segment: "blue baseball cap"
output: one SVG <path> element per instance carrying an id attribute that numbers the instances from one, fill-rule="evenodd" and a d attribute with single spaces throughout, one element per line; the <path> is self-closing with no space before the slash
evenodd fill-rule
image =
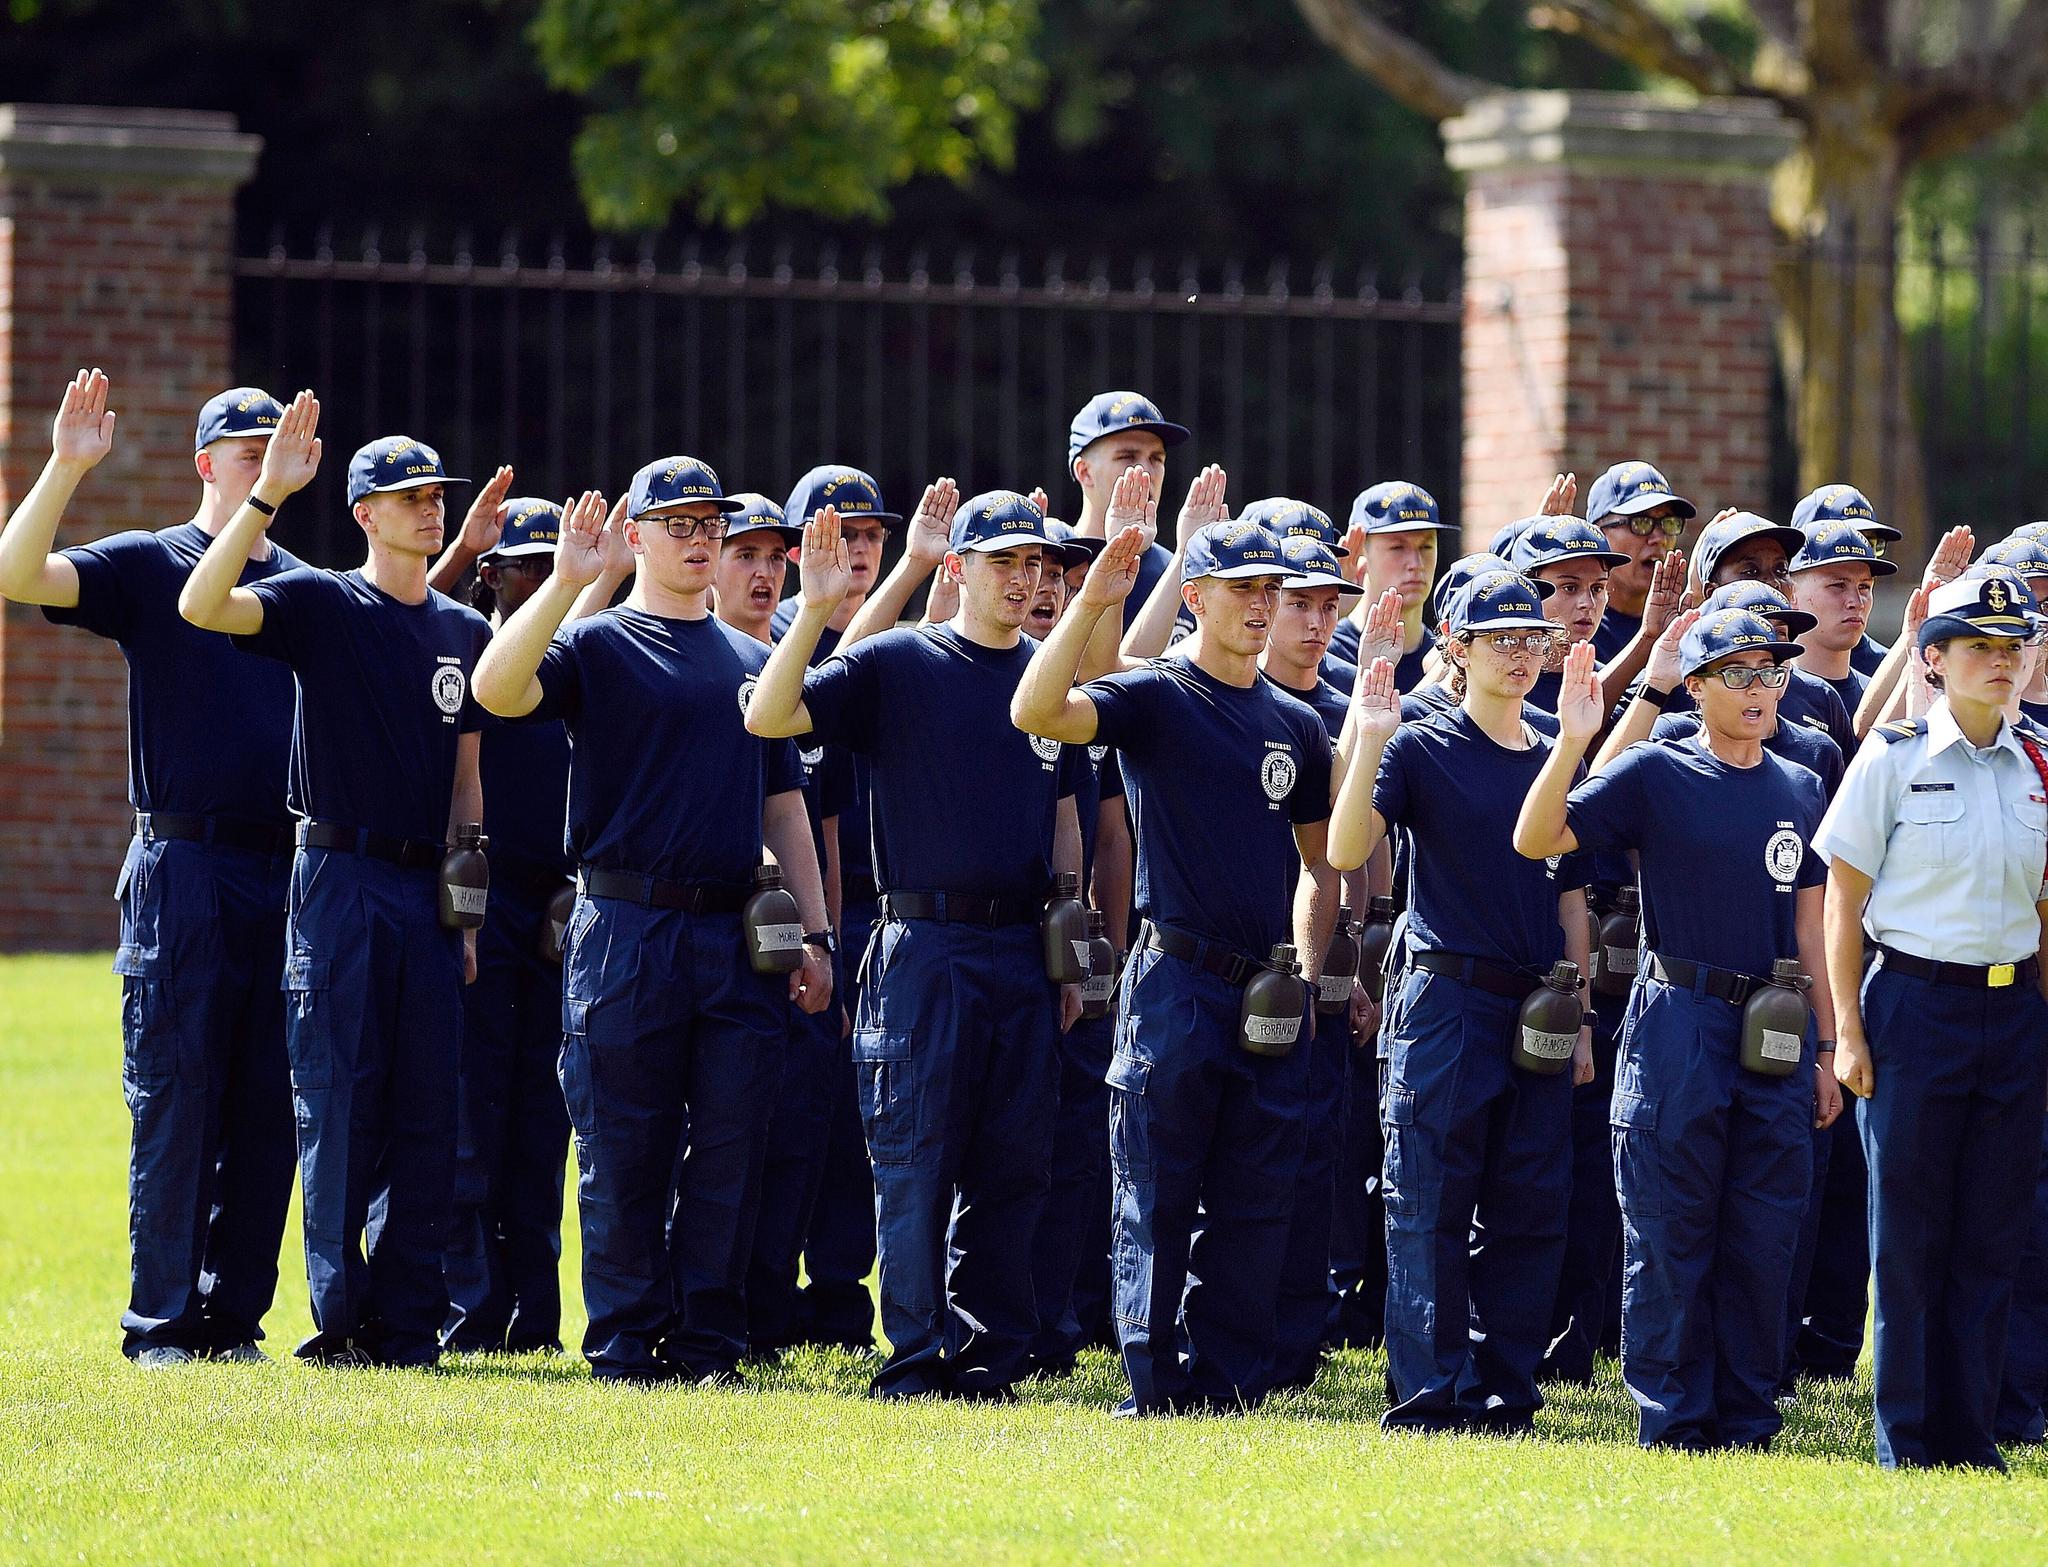
<path id="1" fill-rule="evenodd" d="M 726 543 L 744 534 L 765 531 L 774 532 L 786 545 L 795 546 L 801 542 L 802 530 L 787 523 L 783 509 L 774 501 L 756 492 L 739 492 L 730 498 L 740 505 L 729 517 Z"/>
<path id="2" fill-rule="evenodd" d="M 1318 540 L 1340 559 L 1347 558 L 1350 552 L 1343 547 L 1338 529 L 1327 513 L 1309 503 L 1285 497 L 1270 497 L 1251 503 L 1240 515 L 1239 520 L 1256 523 L 1281 538 L 1306 537 Z"/>
<path id="3" fill-rule="evenodd" d="M 1633 460 L 1614 464 L 1594 481 L 1588 494 L 1586 520 L 1597 526 L 1610 515 L 1628 517 L 1669 504 L 1689 520 L 1697 515 L 1697 508 L 1689 501 L 1676 494 L 1663 474 L 1648 462 Z"/>
<path id="4" fill-rule="evenodd" d="M 1146 430 L 1158 436 L 1166 447 L 1171 448 L 1187 440 L 1192 432 L 1186 427 L 1167 420 L 1152 401 L 1140 394 L 1129 391 L 1107 391 L 1094 395 L 1072 419 L 1069 435 L 1069 469 L 1071 475 L 1079 456 L 1087 446 L 1106 435 L 1130 429 Z"/>
<path id="5" fill-rule="evenodd" d="M 1531 519 L 1531 524 L 1513 543 L 1508 557 L 1514 569 L 1527 575 L 1546 567 L 1578 560 L 1592 561 L 1611 566 L 1626 563 L 1631 557 L 1608 548 L 1604 534 L 1590 523 L 1575 516 L 1551 516 Z"/>
<path id="6" fill-rule="evenodd" d="M 1425 489 L 1406 481 L 1394 480 L 1374 485 L 1355 497 L 1350 516 L 1351 526 L 1363 526 L 1369 535 L 1436 530 L 1443 527 L 1437 502 Z"/>
<path id="7" fill-rule="evenodd" d="M 1866 565 L 1874 576 L 1888 576 L 1898 572 L 1898 564 L 1879 555 L 1867 529 L 1849 521 L 1816 521 L 1802 529 L 1804 541 L 1790 559 L 1787 569 L 1793 573 L 1839 563 L 1860 563 Z"/>
<path id="8" fill-rule="evenodd" d="M 1806 537 L 1797 529 L 1777 524 L 1752 512 L 1743 511 L 1719 522 L 1711 523 L 1701 534 L 1696 544 L 1693 559 L 1700 583 L 1710 583 L 1721 559 L 1734 547 L 1753 538 L 1764 537 L 1775 539 L 1782 547 L 1788 560 L 1803 546 Z"/>
<path id="9" fill-rule="evenodd" d="M 2048 521 L 2038 521 L 2020 525 L 2012 531 L 2008 538 L 2017 539 L 2048 540 Z"/>
<path id="10" fill-rule="evenodd" d="M 1341 596 L 1361 596 L 1365 589 L 1344 577 L 1339 566 L 1336 552 L 1312 534 L 1281 537 L 1281 554 L 1290 571 L 1283 581 L 1282 588 L 1303 589 L 1337 588 Z"/>
<path id="11" fill-rule="evenodd" d="M 957 554 L 990 552 L 1035 545 L 1058 552 L 1058 542 L 1047 532 L 1043 513 L 1027 498 L 1007 489 L 979 494 L 961 502 L 955 514 L 949 538 L 949 549 Z"/>
<path id="12" fill-rule="evenodd" d="M 2024 638 L 2032 634 L 2038 617 L 2036 600 L 2018 574 L 1994 566 L 1989 569 L 1976 568 L 1932 590 L 1928 603 L 1928 615 L 1919 632 L 1918 645 L 1921 650 L 1950 638 L 1975 635 Z"/>
<path id="13" fill-rule="evenodd" d="M 1047 519 L 1044 525 L 1046 534 L 1054 541 L 1054 550 L 1061 563 L 1063 571 L 1090 564 L 1105 546 L 1106 540 L 1082 536 L 1062 520 Z"/>
<path id="14" fill-rule="evenodd" d="M 1259 577 L 1284 578 L 1290 574 L 1279 539 L 1264 527 L 1235 519 L 1208 524 L 1197 531 L 1184 552 L 1181 574 L 1182 583 L 1208 577 L 1228 580 Z"/>
<path id="15" fill-rule="evenodd" d="M 1432 589 L 1431 604 L 1431 620 L 1440 625 L 1448 619 L 1451 604 L 1460 591 L 1478 576 L 1491 572 L 1513 572 L 1506 559 L 1495 553 L 1481 552 L 1461 557 L 1450 564 Z M 1555 593 L 1554 585 L 1539 579 L 1530 579 L 1540 601 Z"/>
<path id="16" fill-rule="evenodd" d="M 725 514 L 740 511 L 742 502 L 725 494 L 717 474 L 708 464 L 691 456 L 677 455 L 650 462 L 635 473 L 629 492 L 626 516 L 633 518 L 693 503 L 709 503 Z"/>
<path id="17" fill-rule="evenodd" d="M 1554 631 L 1556 626 L 1544 616 L 1541 605 L 1545 594 L 1539 591 L 1537 582 L 1511 569 L 1483 572 L 1473 577 L 1451 600 L 1446 624 L 1451 635 L 1468 635 L 1515 629 Z"/>
<path id="18" fill-rule="evenodd" d="M 1869 537 L 1890 541 L 1903 539 L 1901 529 L 1877 521 L 1874 506 L 1860 490 L 1843 483 L 1820 486 L 1801 499 L 1792 513 L 1792 525 L 1804 531 L 1828 522 L 1847 522 Z"/>
<path id="19" fill-rule="evenodd" d="M 1701 605 L 1703 613 L 1735 609 L 1745 610 L 1777 625 L 1784 635 L 1794 638 L 1811 630 L 1818 624 L 1817 618 L 1809 613 L 1795 609 L 1780 591 L 1761 581 L 1745 580 L 1726 584 L 1714 590 Z"/>
<path id="20" fill-rule="evenodd" d="M 1994 565 L 2010 569 L 2023 578 L 2048 576 L 2048 539 L 2026 538 L 2015 535 L 1986 548 L 1979 557 L 1978 565 Z"/>
<path id="21" fill-rule="evenodd" d="M 1704 610 L 1700 619 L 1682 638 L 1680 646 L 1681 677 L 1688 677 L 1730 655 L 1761 649 L 1770 653 L 1775 663 L 1782 663 L 1802 652 L 1796 643 L 1780 639 L 1768 621 L 1749 611 L 1736 608 Z"/>
<path id="22" fill-rule="evenodd" d="M 901 523 L 901 514 L 888 510 L 877 482 L 866 472 L 844 464 L 827 464 L 812 468 L 798 480 L 784 506 L 785 520 L 799 529 L 813 518 L 818 510 L 829 504 L 835 508 L 842 522 L 856 517 L 888 524 Z"/>
<path id="23" fill-rule="evenodd" d="M 555 554 L 565 512 L 558 503 L 535 497 L 509 499 L 502 503 L 499 512 L 501 530 L 498 544 L 478 558 L 485 562 Z"/>
<path id="24" fill-rule="evenodd" d="M 278 400 L 262 389 L 253 387 L 236 387 L 218 394 L 204 404 L 198 415 L 195 434 L 195 453 L 220 439 L 242 437 L 269 437 L 275 433 L 285 410 Z"/>
<path id="25" fill-rule="evenodd" d="M 399 491 L 435 485 L 469 484 L 469 480 L 447 476 L 438 451 L 408 436 L 391 436 L 374 440 L 361 448 L 352 456 L 347 477 L 347 502 L 352 506 L 369 494 Z"/>
<path id="26" fill-rule="evenodd" d="M 1497 530 L 1487 545 L 1487 552 L 1504 560 L 1509 559 L 1517 541 L 1533 528 L 1547 520 L 1543 515 L 1533 515 L 1521 518 L 1507 524 Z"/>

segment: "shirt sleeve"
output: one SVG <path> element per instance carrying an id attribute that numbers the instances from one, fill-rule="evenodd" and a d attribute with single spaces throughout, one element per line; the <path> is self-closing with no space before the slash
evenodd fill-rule
<path id="1" fill-rule="evenodd" d="M 1874 735 L 1852 761 L 1811 843 L 1811 853 L 1829 865 L 1839 857 L 1844 863 L 1874 880 L 1881 871 L 1893 824 L 1893 765 L 1889 754 L 1895 747 L 1881 736 Z"/>
<path id="2" fill-rule="evenodd" d="M 1642 771 L 1656 753 L 1653 743 L 1639 742 L 1625 750 L 1619 758 L 1572 790 L 1565 806 L 1567 823 L 1582 850 L 1595 851 L 1637 847 L 1642 829 Z"/>
<path id="3" fill-rule="evenodd" d="M 471 676 L 465 683 L 465 695 L 458 733 L 476 732 L 484 728 L 490 716 L 475 698 L 473 672 L 492 636 L 489 623 L 473 611 L 469 611 L 474 620 L 472 658 L 470 666 Z"/>
<path id="4" fill-rule="evenodd" d="M 853 751 L 870 751 L 876 742 L 880 709 L 881 665 L 884 654 L 885 633 L 826 660 L 806 673 L 802 700 L 811 720 L 811 734 L 824 742 L 842 745 Z"/>
<path id="5" fill-rule="evenodd" d="M 1079 794 L 1088 782 L 1091 769 L 1086 750 L 1084 746 L 1062 745 L 1056 776 L 1056 798 L 1065 798 Z"/>
<path id="6" fill-rule="evenodd" d="M 1097 717 L 1096 742 L 1116 747 L 1142 744 L 1147 728 L 1146 721 L 1148 688 L 1160 677 L 1148 668 L 1106 676 L 1083 685 L 1080 690 L 1094 705 Z"/>
<path id="7" fill-rule="evenodd" d="M 764 796 L 771 796 L 803 788 L 804 773 L 796 741 L 787 738 L 762 742 L 768 747 L 764 771 Z"/>
<path id="8" fill-rule="evenodd" d="M 544 651 L 535 676 L 543 692 L 540 701 L 526 717 L 530 721 L 563 720 L 573 732 L 580 709 L 581 686 L 580 675 L 579 638 L 559 633 Z"/>
<path id="9" fill-rule="evenodd" d="M 72 564 L 78 577 L 79 597 L 76 606 L 43 606 L 44 619 L 53 624 L 75 626 L 119 643 L 136 630 L 139 576 L 146 567 L 144 548 L 155 546 L 152 534 L 128 533 L 57 552 Z"/>
<path id="10" fill-rule="evenodd" d="M 1405 730 L 1397 730 L 1382 752 L 1374 783 L 1372 806 L 1389 825 L 1405 821 L 1409 808 L 1409 795 L 1406 756 L 1410 747 Z"/>
<path id="11" fill-rule="evenodd" d="M 831 747 L 820 761 L 816 779 L 819 820 L 839 816 L 853 804 L 855 799 L 851 760 L 841 748 Z"/>
<path id="12" fill-rule="evenodd" d="M 1289 796 L 1289 820 L 1296 825 L 1310 825 L 1328 820 L 1331 814 L 1330 787 L 1334 750 L 1323 727 L 1321 719 L 1310 712 L 1308 725 L 1303 726 L 1302 742 L 1304 761 L 1297 784 Z"/>
<path id="13" fill-rule="evenodd" d="M 1101 761 L 1097 766 L 1098 790 L 1099 798 L 1104 801 L 1124 798 L 1125 787 L 1118 753 L 1112 748 L 1106 750 Z"/>
<path id="14" fill-rule="evenodd" d="M 233 636 L 235 646 L 244 651 L 277 659 L 299 669 L 326 639 L 322 635 L 330 593 L 326 572 L 312 568 L 301 568 L 277 574 L 246 585 L 262 604 L 263 624 L 255 634 Z"/>

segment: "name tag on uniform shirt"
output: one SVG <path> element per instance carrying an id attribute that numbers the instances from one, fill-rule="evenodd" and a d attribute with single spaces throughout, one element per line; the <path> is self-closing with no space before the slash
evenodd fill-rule
<path id="1" fill-rule="evenodd" d="M 1951 782 L 1918 782 L 1910 785 L 1910 792 L 1920 793 L 1953 792 L 1955 785 Z"/>

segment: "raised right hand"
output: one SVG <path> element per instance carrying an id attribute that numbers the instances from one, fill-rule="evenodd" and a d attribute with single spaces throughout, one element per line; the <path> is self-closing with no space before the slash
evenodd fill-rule
<path id="1" fill-rule="evenodd" d="M 951 477 L 941 477 L 926 487 L 919 504 L 909 523 L 905 539 L 905 552 L 913 562 L 932 568 L 942 561 L 949 550 L 951 529 L 960 498 L 958 485 Z"/>
<path id="2" fill-rule="evenodd" d="M 1112 531 L 1108 542 L 1091 564 L 1079 593 L 1078 602 L 1091 609 L 1104 610 L 1120 605 L 1129 597 L 1138 579 L 1138 565 L 1150 543 L 1142 528 L 1127 528 L 1120 532 Z M 1150 480 L 1140 469 L 1131 468 L 1124 478 L 1135 474 Z M 1122 489 L 1125 480 L 1119 479 L 1118 490 Z"/>
<path id="3" fill-rule="evenodd" d="M 116 415 L 106 408 L 110 382 L 102 369 L 81 370 L 66 387 L 52 430 L 52 456 L 61 463 L 87 470 L 104 458 L 111 449 Z"/>
<path id="4" fill-rule="evenodd" d="M 304 487 L 316 474 L 323 445 L 316 435 L 320 404 L 309 390 L 301 390 L 287 407 L 267 447 L 255 490 L 280 500 Z"/>
<path id="5" fill-rule="evenodd" d="M 836 508 L 828 505 L 820 509 L 804 526 L 799 566 L 802 601 L 806 607 L 836 609 L 850 590 L 851 576 L 847 549 L 842 534 Z"/>
<path id="6" fill-rule="evenodd" d="M 1210 464 L 1201 471 L 1191 483 L 1177 520 L 1177 541 L 1180 548 L 1185 549 L 1195 533 L 1205 526 L 1223 520 L 1225 514 L 1224 505 L 1227 477 L 1220 465 Z"/>
<path id="7" fill-rule="evenodd" d="M 1559 516 L 1573 514 L 1578 488 L 1575 472 L 1555 475 L 1539 509 L 1539 514 L 1545 516 Z"/>
<path id="8" fill-rule="evenodd" d="M 1578 741 L 1589 741 L 1599 734 L 1604 718 L 1595 648 L 1589 640 L 1572 646 L 1564 661 L 1557 713 L 1563 738 Z"/>
<path id="9" fill-rule="evenodd" d="M 1954 580 L 1967 568 L 1974 548 L 1974 536 L 1968 526 L 1956 526 L 1948 530 L 1938 543 L 1930 559 L 1923 577 L 1923 584 L 1930 587 Z"/>
<path id="10" fill-rule="evenodd" d="M 1395 688 L 1395 666 L 1388 658 L 1378 656 L 1360 671 L 1352 698 L 1358 736 L 1383 748 L 1397 730 L 1401 721 L 1399 696 Z"/>
<path id="11" fill-rule="evenodd" d="M 1684 636 L 1701 617 L 1701 610 L 1686 609 L 1670 619 L 1654 643 L 1646 664 L 1644 678 L 1647 686 L 1666 692 L 1673 690 L 1681 679 L 1680 644 Z"/>
<path id="12" fill-rule="evenodd" d="M 601 493 L 593 490 L 564 501 L 564 515 L 556 548 L 555 577 L 578 590 L 597 580 L 604 573 L 606 556 L 606 503 Z"/>
<path id="13" fill-rule="evenodd" d="M 1105 537 L 1113 542 L 1122 533 L 1134 529 L 1143 530 L 1148 520 L 1153 496 L 1149 471 L 1132 465 L 1115 482 L 1105 517 Z M 1150 536 L 1145 541 L 1149 546 Z"/>

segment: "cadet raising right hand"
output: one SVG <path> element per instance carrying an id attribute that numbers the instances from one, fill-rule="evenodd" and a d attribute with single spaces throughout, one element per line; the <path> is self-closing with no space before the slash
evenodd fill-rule
<path id="1" fill-rule="evenodd" d="M 1581 742 L 1589 741 L 1599 734 L 1604 717 L 1595 647 L 1590 640 L 1573 645 L 1564 662 L 1557 712 L 1562 737 Z"/>
<path id="2" fill-rule="evenodd" d="M 1116 480 L 1105 515 L 1105 535 L 1112 542 L 1128 531 L 1138 531 L 1148 548 L 1152 541 L 1152 529 L 1148 528 L 1154 501 L 1149 470 L 1131 466 Z"/>
<path id="3" fill-rule="evenodd" d="M 850 589 L 851 575 L 847 548 L 840 530 L 840 520 L 835 507 L 823 506 L 805 526 L 800 561 L 800 582 L 802 599 L 806 606 L 836 609 Z"/>
<path id="4" fill-rule="evenodd" d="M 1649 687 L 1659 691 L 1669 692 L 1676 688 L 1681 678 L 1680 644 L 1684 636 L 1700 618 L 1701 612 L 1697 608 L 1684 610 L 1671 618 L 1653 646 L 1645 670 L 1645 679 Z"/>
<path id="5" fill-rule="evenodd" d="M 595 581 L 604 573 L 607 555 L 605 499 L 598 491 L 586 491 L 581 496 L 566 500 L 555 554 L 555 576 L 566 586 L 581 588 Z"/>
<path id="6" fill-rule="evenodd" d="M 1184 550 L 1199 528 L 1221 520 L 1227 515 L 1224 505 L 1228 477 L 1220 465 L 1210 464 L 1198 473 L 1190 485 L 1186 499 L 1178 515 L 1176 536 L 1177 546 Z"/>
<path id="7" fill-rule="evenodd" d="M 1362 625 L 1359 643 L 1359 664 L 1362 669 L 1380 658 L 1396 662 L 1402 657 L 1403 621 L 1403 602 L 1400 588 L 1388 587 L 1372 604 Z"/>
<path id="8" fill-rule="evenodd" d="M 1358 737 L 1383 748 L 1397 730 L 1401 721 L 1399 695 L 1395 687 L 1395 665 L 1383 656 L 1374 658 L 1368 666 L 1361 669 L 1352 699 Z M 1389 589 L 1397 603 L 1399 598 L 1398 590 Z"/>
<path id="9" fill-rule="evenodd" d="M 1545 516 L 1560 516 L 1573 514 L 1579 488 L 1574 472 L 1555 475 L 1539 509 L 1539 514 Z"/>
<path id="10" fill-rule="evenodd" d="M 911 560 L 925 567 L 934 567 L 944 559 L 949 547 L 951 529 L 960 498 L 958 485 L 951 477 L 941 477 L 927 486 L 916 510 L 910 520 L 905 539 L 905 552 Z"/>
<path id="11" fill-rule="evenodd" d="M 1089 609 L 1102 610 L 1116 607 L 1127 599 L 1137 583 L 1139 563 L 1149 545 L 1141 528 L 1127 527 L 1124 531 L 1112 533 L 1109 541 L 1090 567 L 1079 594 L 1078 602 Z M 1149 477 L 1140 469 L 1132 468 L 1118 482 L 1117 491 L 1122 494 L 1126 481 L 1135 476 L 1149 484 Z"/>
<path id="12" fill-rule="evenodd" d="M 102 369 L 81 370 L 67 386 L 52 431 L 52 454 L 59 463 L 82 470 L 91 468 L 104 458 L 111 448 L 116 415 L 107 409 L 109 381 Z"/>
<path id="13" fill-rule="evenodd" d="M 301 390 L 286 408 L 266 450 L 259 477 L 252 493 L 259 492 L 273 506 L 305 486 L 316 474 L 323 448 L 316 434 L 320 404 L 309 390 Z"/>

